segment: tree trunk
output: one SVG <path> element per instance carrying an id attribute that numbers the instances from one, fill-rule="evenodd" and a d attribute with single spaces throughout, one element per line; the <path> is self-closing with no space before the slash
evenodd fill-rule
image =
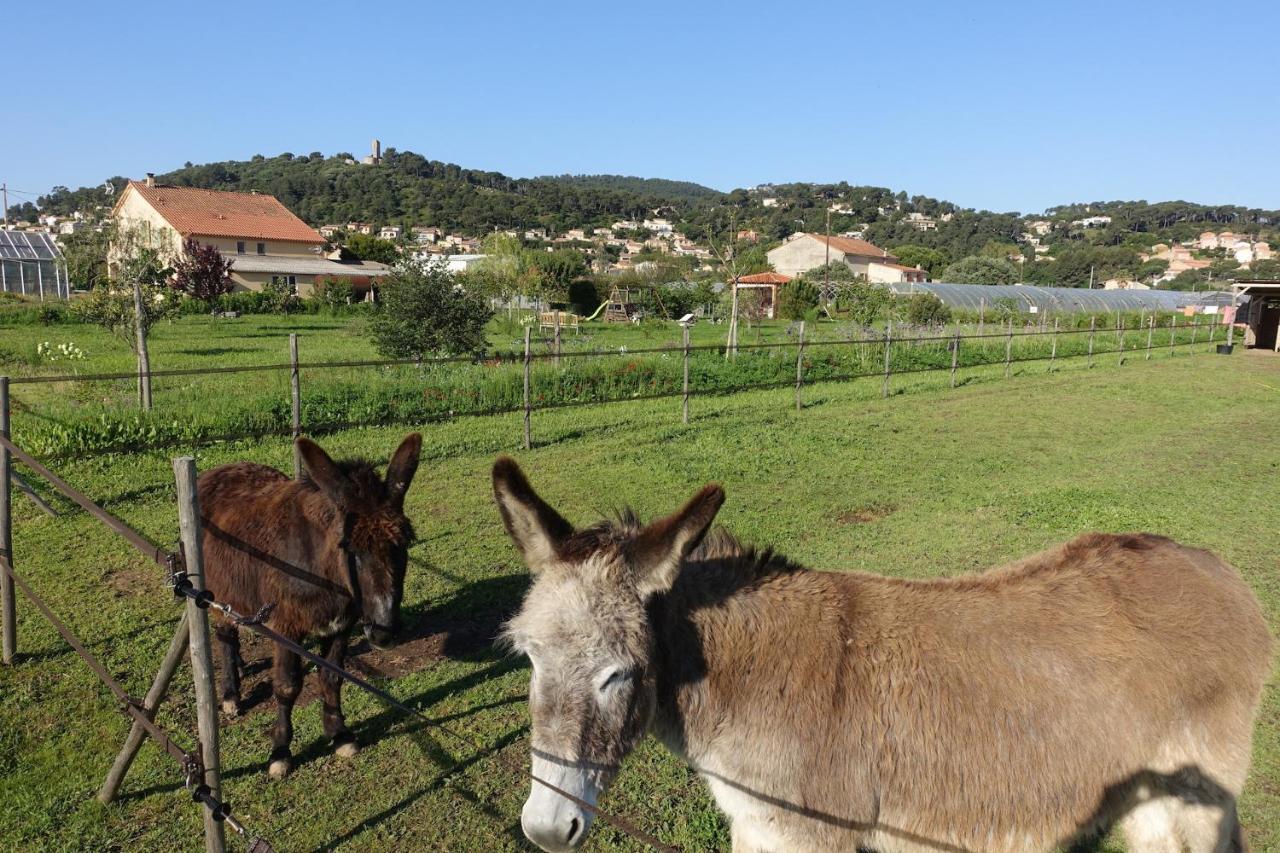
<path id="1" fill-rule="evenodd" d="M 146 329 L 143 310 L 143 296 L 140 282 L 134 281 L 133 292 L 135 316 L 135 341 L 138 360 L 138 384 L 139 402 L 142 409 L 148 411 L 152 409 L 152 395 L 149 356 L 146 337 Z"/>

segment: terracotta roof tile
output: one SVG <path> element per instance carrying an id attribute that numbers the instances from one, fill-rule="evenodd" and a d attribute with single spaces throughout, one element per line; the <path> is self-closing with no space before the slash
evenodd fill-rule
<path id="1" fill-rule="evenodd" d="M 833 237 L 827 238 L 820 234 L 809 233 L 806 235 L 821 242 L 826 241 L 832 249 L 846 254 L 879 257 L 891 260 L 896 260 L 896 258 L 882 249 L 862 239 L 842 237 Z"/>
<path id="2" fill-rule="evenodd" d="M 759 273 L 743 276 L 738 279 L 739 284 L 784 284 L 791 281 L 791 277 L 784 274 L 773 272 L 763 272 Z"/>
<path id="3" fill-rule="evenodd" d="M 129 186 L 151 205 L 182 236 L 207 236 L 227 238 L 241 238 L 323 244 L 325 239 L 271 195 L 167 186 L 148 187 L 144 182 L 130 181 Z"/>

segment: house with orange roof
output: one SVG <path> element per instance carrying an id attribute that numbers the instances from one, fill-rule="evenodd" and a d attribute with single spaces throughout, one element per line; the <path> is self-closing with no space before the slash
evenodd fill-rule
<path id="1" fill-rule="evenodd" d="M 325 238 L 272 196 L 254 192 L 231 192 L 158 184 L 150 174 L 145 181 L 129 181 L 113 208 L 112 218 L 117 224 L 146 229 L 153 245 L 175 255 L 180 253 L 187 238 L 213 247 L 232 262 L 231 276 L 235 290 L 261 291 L 267 283 L 289 284 L 299 296 L 310 296 L 317 281 L 346 279 L 359 291 L 369 291 L 373 280 L 387 274 L 387 266 L 369 262 L 335 260 L 324 255 Z"/>
<path id="2" fill-rule="evenodd" d="M 856 274 L 866 277 L 870 281 L 887 283 L 917 281 L 927 281 L 925 270 L 899 265 L 897 257 L 863 239 L 848 237 L 829 237 L 814 233 L 797 233 L 781 245 L 768 252 L 766 257 L 777 273 L 794 276 L 823 266 L 829 261 L 846 265 Z"/>

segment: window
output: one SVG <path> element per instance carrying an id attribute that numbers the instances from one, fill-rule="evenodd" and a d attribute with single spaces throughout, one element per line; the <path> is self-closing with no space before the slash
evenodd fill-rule
<path id="1" fill-rule="evenodd" d="M 266 255 L 266 244 L 262 242 L 258 242 L 256 246 L 256 250 L 258 255 Z"/>
<path id="2" fill-rule="evenodd" d="M 237 254 L 245 254 L 246 250 L 246 245 L 244 241 L 238 241 L 236 245 Z"/>

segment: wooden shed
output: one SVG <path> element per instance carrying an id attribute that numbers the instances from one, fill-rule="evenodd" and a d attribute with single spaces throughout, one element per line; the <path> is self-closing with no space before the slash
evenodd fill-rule
<path id="1" fill-rule="evenodd" d="M 1268 349 L 1280 353 L 1280 281 L 1246 280 L 1237 280 L 1232 284 L 1238 306 L 1235 323 L 1244 327 L 1244 345 L 1248 348 Z"/>

